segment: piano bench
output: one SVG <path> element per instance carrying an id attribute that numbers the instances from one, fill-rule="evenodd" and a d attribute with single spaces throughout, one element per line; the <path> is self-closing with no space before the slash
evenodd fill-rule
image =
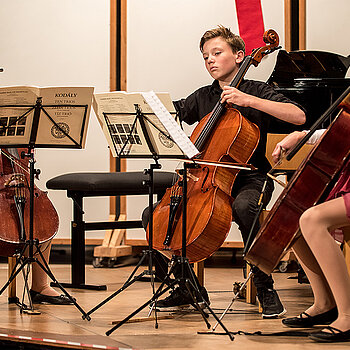
<path id="1" fill-rule="evenodd" d="M 46 184 L 47 188 L 53 190 L 67 190 L 67 197 L 71 198 L 73 202 L 73 220 L 71 224 L 71 283 L 61 283 L 65 287 L 85 289 L 105 290 L 106 286 L 85 285 L 85 232 L 91 230 L 121 229 L 136 228 L 142 228 L 142 224 L 141 220 L 127 221 L 87 222 L 83 220 L 84 211 L 83 204 L 83 197 L 113 196 L 134 195 L 145 195 L 149 194 L 149 188 L 146 181 L 149 181 L 149 176 L 143 172 L 90 173 L 70 173 L 61 175 L 48 180 Z M 164 195 L 165 190 L 173 184 L 173 180 L 177 178 L 176 174 L 171 172 L 155 171 L 153 176 L 154 188 L 154 194 L 157 194 L 159 199 Z"/>

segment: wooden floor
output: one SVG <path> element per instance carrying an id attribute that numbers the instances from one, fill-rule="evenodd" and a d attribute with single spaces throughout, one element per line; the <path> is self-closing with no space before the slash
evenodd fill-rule
<path id="1" fill-rule="evenodd" d="M 104 334 L 113 326 L 111 322 L 121 320 L 147 301 L 153 295 L 149 282 L 137 282 L 91 315 L 91 321 L 83 320 L 79 311 L 75 306 L 58 306 L 40 305 L 36 307 L 42 314 L 36 315 L 20 314 L 18 306 L 7 303 L 7 290 L 0 297 L 0 340 L 9 335 L 15 340 L 20 336 L 49 340 L 50 344 L 76 348 L 91 348 L 128 349 L 226 349 L 238 348 L 260 350 L 269 349 L 318 349 L 322 345 L 327 348 L 348 349 L 348 344 L 320 345 L 304 337 L 282 336 L 273 336 L 269 337 L 257 336 L 236 335 L 233 342 L 226 335 L 212 334 L 197 334 L 198 331 L 208 331 L 201 315 L 192 312 L 174 315 L 174 318 L 159 320 L 159 328 L 155 329 L 155 323 L 152 319 L 145 322 L 127 323 L 108 336 Z M 107 284 L 108 291 L 67 290 L 74 296 L 81 307 L 87 312 L 113 292 L 122 286 L 134 267 L 95 269 L 91 266 L 86 266 L 87 283 Z M 290 330 L 283 327 L 280 319 L 272 320 L 263 320 L 256 307 L 237 300 L 233 305 L 233 309 L 223 320 L 226 327 L 233 332 L 241 331 L 252 332 L 259 330 L 265 333 Z M 205 268 L 205 283 L 208 290 L 213 310 L 218 314 L 232 299 L 232 282 L 243 280 L 241 269 L 223 268 Z M 312 299 L 309 285 L 298 284 L 295 279 L 287 279 L 294 274 L 277 272 L 274 276 L 279 294 L 288 312 L 288 316 L 295 315 L 307 308 Z M 69 265 L 52 265 L 53 273 L 60 282 L 69 281 L 70 271 Z M 0 277 L 3 285 L 7 279 L 7 265 L 0 264 Z M 22 293 L 22 278 L 17 278 L 17 295 Z M 136 317 L 146 317 L 148 312 L 148 307 L 139 313 Z M 208 319 L 212 326 L 216 323 L 211 315 Z M 167 316 L 170 314 L 162 312 L 159 316 Z M 218 327 L 215 333 L 221 333 L 222 329 Z M 143 266 L 138 272 L 144 271 Z"/>

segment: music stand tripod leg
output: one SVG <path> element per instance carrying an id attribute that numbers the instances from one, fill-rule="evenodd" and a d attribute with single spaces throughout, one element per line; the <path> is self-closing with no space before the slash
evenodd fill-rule
<path id="1" fill-rule="evenodd" d="M 154 279 L 153 264 L 154 258 L 156 259 L 155 253 L 156 253 L 153 247 L 153 206 L 154 184 L 154 169 L 158 169 L 162 166 L 158 163 L 158 159 L 155 155 L 153 158 L 156 164 L 151 164 L 149 169 L 144 170 L 146 175 L 150 176 L 148 180 L 144 182 L 144 185 L 147 185 L 149 189 L 149 210 L 150 214 L 149 225 L 149 244 L 148 249 L 143 251 L 143 254 L 139 262 L 131 274 L 121 288 L 116 291 L 109 296 L 93 308 L 87 312 L 88 316 L 97 310 L 109 301 L 122 292 L 130 286 L 135 282 L 139 280 L 144 276 L 147 275 L 151 276 L 151 282 L 153 295 L 156 293 L 154 285 L 155 281 Z M 139 274 L 140 275 L 135 276 L 136 272 L 146 257 L 149 259 L 148 264 L 148 269 Z M 157 317 L 155 317 L 156 323 L 156 328 L 158 327 L 157 322 Z M 83 319 L 86 317 L 83 315 Z"/>
<path id="2" fill-rule="evenodd" d="M 187 258 L 181 257 L 177 257 L 177 262 L 181 267 L 181 271 L 187 271 L 189 278 L 184 276 L 184 275 L 180 278 L 176 279 L 174 283 L 177 283 L 180 287 L 184 285 L 187 289 L 192 299 L 193 304 L 200 313 L 207 326 L 208 330 L 211 327 L 209 323 L 206 319 L 208 316 L 199 305 L 198 302 L 202 301 L 208 311 L 214 318 L 217 322 L 223 329 L 226 335 L 228 335 L 231 341 L 234 341 L 234 336 L 226 327 L 210 307 L 208 303 L 205 299 L 200 292 L 200 290 L 193 271 Z M 191 290 L 190 285 L 192 288 Z"/>
<path id="3" fill-rule="evenodd" d="M 38 239 L 34 239 L 34 186 L 34 177 L 37 171 L 34 167 L 35 162 L 34 159 L 34 146 L 29 144 L 28 151 L 28 155 L 30 158 L 29 162 L 30 166 L 30 214 L 29 247 L 29 255 L 28 259 L 32 262 L 39 264 L 40 268 L 52 279 L 61 290 L 73 303 L 82 314 L 88 317 L 85 312 L 68 293 L 57 280 L 49 268 L 48 264 L 43 256 L 40 248 Z M 42 260 L 45 266 L 36 258 L 34 258 L 34 245 Z"/>
<path id="4" fill-rule="evenodd" d="M 253 270 L 250 270 L 249 274 L 244 282 L 236 293 L 233 297 L 231 301 L 222 314 L 220 315 L 219 320 L 221 321 L 227 313 L 232 306 L 233 304 L 238 298 L 240 294 L 247 284 L 253 275 Z M 215 332 L 216 329 L 219 323 L 220 322 L 217 322 L 212 329 L 212 332 Z"/>
<path id="5" fill-rule="evenodd" d="M 12 270 L 8 280 L 5 284 L 0 291 L 0 296 L 6 288 L 8 288 L 12 281 L 14 281 L 18 274 L 22 271 L 24 282 L 23 293 L 22 297 L 22 301 L 20 302 L 18 297 L 15 298 L 17 299 L 11 303 L 14 303 L 20 307 L 20 313 L 25 312 L 32 314 L 40 314 L 40 312 L 35 311 L 32 303 L 29 291 L 28 280 L 29 275 L 30 271 L 30 264 L 32 263 L 32 259 L 30 257 L 24 258 L 24 254 L 27 249 L 29 245 L 29 241 L 27 241 L 19 254 L 16 258 L 16 262 Z M 24 302 L 25 296 L 26 292 L 28 297 L 29 303 L 29 308 Z M 24 271 L 24 269 L 26 266 L 28 270 Z"/>
<path id="6" fill-rule="evenodd" d="M 153 304 L 155 305 L 151 306 L 151 310 L 156 310 L 156 305 L 157 299 L 165 293 L 170 289 L 171 289 L 177 284 L 179 284 L 180 279 L 174 279 L 170 284 L 169 283 L 165 289 L 163 289 L 164 285 L 170 280 L 170 277 L 173 272 L 175 268 L 175 260 L 173 257 L 170 263 L 170 268 L 167 274 L 154 294 L 149 300 L 129 315 L 121 321 L 119 322 L 113 327 L 108 331 L 107 330 L 106 335 L 109 335 L 118 328 L 120 327 L 142 310 L 149 305 Z"/>
<path id="7" fill-rule="evenodd" d="M 124 283 L 122 287 L 117 290 L 86 313 L 88 314 L 86 315 L 90 315 L 96 311 L 104 305 L 111 300 L 130 286 L 135 282 L 141 279 L 144 275 L 148 274 L 148 270 L 145 270 L 139 274 L 140 275 L 135 276 L 136 272 L 141 265 L 144 260 L 147 256 L 147 252 L 145 250 L 139 262 L 136 266 L 133 271 L 128 278 Z M 84 315 L 82 318 L 85 319 Z"/>
<path id="8" fill-rule="evenodd" d="M 212 310 L 209 305 L 200 292 L 200 290 L 195 278 L 194 273 L 192 269 L 186 256 L 187 221 L 187 174 L 188 170 L 192 168 L 197 167 L 197 165 L 192 163 L 184 163 L 184 167 L 182 171 L 183 179 L 182 183 L 183 189 L 183 211 L 182 234 L 182 256 L 181 263 L 186 265 L 188 271 L 192 281 L 195 290 L 206 306 L 209 312 L 221 326 L 232 342 L 234 340 L 234 336 L 229 332 L 225 326 Z M 183 266 L 181 270 L 183 275 L 184 270 Z M 206 321 L 204 315 L 202 314 L 203 319 Z M 199 308 L 198 303 L 196 304 L 197 308 Z"/>
<path id="9" fill-rule="evenodd" d="M 23 277 L 24 281 L 24 286 L 23 290 L 22 301 L 16 305 L 20 306 L 20 313 L 22 314 L 23 312 L 28 314 L 35 315 L 41 314 L 41 312 L 37 310 L 34 309 L 33 303 L 30 294 L 28 282 L 28 278 L 30 273 L 31 263 L 29 260 L 28 262 L 25 266 L 26 266 L 26 271 L 22 270 Z M 26 292 L 28 298 L 29 304 L 29 308 L 24 302 Z"/>
<path id="10" fill-rule="evenodd" d="M 175 285 L 177 284 L 180 288 L 185 286 L 187 289 L 192 299 L 193 304 L 200 313 L 208 328 L 210 328 L 210 325 L 207 319 L 207 316 L 198 304 L 198 296 L 203 301 L 210 313 L 222 327 L 225 332 L 233 342 L 234 337 L 227 329 L 215 314 L 200 292 L 200 290 L 192 269 L 186 256 L 186 222 L 187 200 L 187 169 L 192 167 L 194 165 L 185 163 L 184 165 L 182 187 L 183 185 L 183 201 L 182 244 L 182 256 L 172 256 L 171 268 L 166 277 L 157 290 L 151 299 L 137 309 L 123 320 L 106 332 L 106 335 L 110 335 L 114 331 L 120 327 L 140 311 L 153 302 L 155 303 L 154 309 L 156 310 L 156 303 L 157 299 Z M 181 277 L 176 279 L 162 291 L 162 289 L 165 283 L 176 268 L 178 264 L 180 267 Z M 154 217 L 151 215 L 150 220 Z M 187 277 L 185 275 L 187 271 Z"/>

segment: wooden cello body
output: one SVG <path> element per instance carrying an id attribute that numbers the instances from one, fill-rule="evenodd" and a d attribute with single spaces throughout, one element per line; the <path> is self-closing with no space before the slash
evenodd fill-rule
<path id="1" fill-rule="evenodd" d="M 30 210 L 29 201 L 29 175 L 27 171 L 28 163 L 22 160 L 2 149 L 0 156 L 0 256 L 12 256 L 16 253 L 21 251 L 24 246 L 25 241 L 29 239 Z M 48 197 L 46 192 L 42 191 L 35 186 L 34 189 L 34 203 L 33 238 L 38 240 L 42 250 L 44 250 L 58 230 L 58 215 L 56 211 Z"/>
<path id="2" fill-rule="evenodd" d="M 223 243 L 230 229 L 232 218 L 232 203 L 231 190 L 239 170 L 208 165 L 189 170 L 187 175 L 188 181 L 187 186 L 186 255 L 190 262 L 198 262 L 212 255 Z M 260 132 L 257 126 L 244 118 L 237 110 L 223 105 L 219 101 L 214 110 L 200 121 L 191 136 L 191 140 L 200 152 L 198 159 L 213 162 L 247 163 L 258 144 Z M 181 185 L 178 183 L 168 190 L 156 208 L 153 215 L 153 247 L 169 257 L 181 254 L 182 242 L 182 212 Z M 278 45 L 278 34 L 271 30 L 264 33 L 264 40 L 268 45 L 259 49 L 245 60 L 231 85 L 237 88 L 250 64 L 258 65 L 263 56 L 273 51 Z M 147 240 L 149 238 L 147 229 Z M 177 207 L 174 211 L 175 203 Z"/>
<path id="3" fill-rule="evenodd" d="M 232 203 L 231 190 L 238 170 L 217 167 L 209 165 L 198 169 L 191 169 L 188 175 L 187 194 L 187 244 L 186 248 L 187 256 L 190 262 L 198 262 L 212 255 L 223 243 L 230 229 L 232 218 Z M 238 111 L 231 108 L 223 117 L 213 132 L 202 153 L 204 160 L 246 163 L 254 151 L 259 139 L 259 130 L 256 125 L 244 119 Z M 182 244 L 182 212 L 180 204 L 174 220 L 171 242 L 168 246 L 164 244 L 168 229 L 170 206 L 173 188 L 169 188 L 155 210 L 153 228 L 156 233 L 154 237 L 154 248 L 171 257 L 172 253 L 180 256 Z M 191 138 L 195 138 L 202 127 L 201 122 L 194 131 Z"/>
<path id="4" fill-rule="evenodd" d="M 301 164 L 275 203 L 269 214 L 263 223 L 245 258 L 249 262 L 258 267 L 267 274 L 271 273 L 287 250 L 291 247 L 299 232 L 299 218 L 304 211 L 320 202 L 326 192 L 330 192 L 329 184 L 333 183 L 349 156 L 350 152 L 350 93 L 340 104 L 339 107 L 341 111 L 309 154 Z"/>

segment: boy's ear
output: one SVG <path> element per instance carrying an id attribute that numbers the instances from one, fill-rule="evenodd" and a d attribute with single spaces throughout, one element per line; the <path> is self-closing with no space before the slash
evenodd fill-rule
<path id="1" fill-rule="evenodd" d="M 244 59 L 245 55 L 243 51 L 241 50 L 240 50 L 236 53 L 237 55 L 236 62 L 237 64 L 241 63 Z"/>

